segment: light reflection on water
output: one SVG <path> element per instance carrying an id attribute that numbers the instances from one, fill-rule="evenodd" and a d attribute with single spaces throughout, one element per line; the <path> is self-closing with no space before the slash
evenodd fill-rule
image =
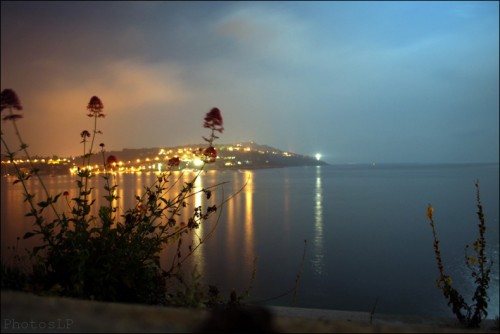
<path id="1" fill-rule="evenodd" d="M 314 257 L 313 262 L 317 275 L 321 275 L 323 272 L 324 263 L 323 252 L 323 202 L 322 195 L 321 172 L 321 167 L 317 165 L 316 170 L 315 193 L 315 225 L 314 248 Z"/>
<path id="2" fill-rule="evenodd" d="M 436 209 L 437 228 L 441 242 L 443 259 L 451 275 L 456 277 L 459 290 L 471 285 L 470 276 L 463 262 L 463 246 L 474 241 L 476 229 L 474 180 L 481 179 L 483 205 L 486 210 L 488 246 L 495 259 L 490 286 L 490 318 L 498 313 L 498 165 L 489 166 L 377 168 L 341 167 L 336 166 L 248 171 L 203 172 L 195 183 L 195 191 L 221 182 L 230 181 L 213 191 L 212 198 L 207 202 L 204 194 L 200 192 L 190 198 L 185 214 L 190 214 L 195 207 L 218 204 L 241 190 L 236 196 L 225 203 L 222 210 L 213 215 L 214 219 L 201 226 L 184 245 L 196 244 L 216 227 L 214 232 L 187 262 L 187 266 L 196 265 L 196 269 L 208 283 L 240 292 L 248 288 L 254 268 L 257 275 L 248 301 L 258 302 L 279 294 L 293 285 L 301 261 L 303 240 L 308 239 L 306 261 L 300 282 L 297 306 L 369 311 L 376 297 L 380 297 L 377 311 L 381 313 L 436 315 L 452 315 L 443 297 L 434 284 L 437 275 L 430 228 L 424 217 L 427 204 L 431 202 Z M 28 218 L 20 219 L 29 207 L 22 200 L 22 191 L 19 185 L 13 187 L 9 178 L 2 178 L 2 259 L 8 258 L 7 246 L 15 244 L 15 238 L 30 230 L 32 221 Z M 135 196 L 142 195 L 155 178 L 155 174 L 116 174 L 118 215 L 135 205 Z M 55 193 L 75 189 L 74 181 L 68 176 L 45 177 L 48 189 Z M 105 195 L 102 178 L 94 178 L 90 184 L 95 190 L 96 200 Z M 174 194 L 195 175 L 187 172 L 179 183 L 170 185 Z M 267 304 L 290 305 L 292 296 L 272 300 Z M 31 192 L 41 193 L 39 181 L 31 179 L 28 185 Z M 162 256 L 162 263 L 168 268 L 174 254 L 166 252 Z M 64 201 L 57 202 L 59 210 L 68 210 Z"/>

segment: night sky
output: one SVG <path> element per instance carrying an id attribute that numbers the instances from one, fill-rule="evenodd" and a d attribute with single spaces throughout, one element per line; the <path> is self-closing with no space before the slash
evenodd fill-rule
<path id="1" fill-rule="evenodd" d="M 106 117 L 98 120 L 103 134 L 96 141 L 105 143 L 107 150 L 170 146 L 203 142 L 202 136 L 210 134 L 203 127 L 203 116 L 214 106 L 223 112 L 225 130 L 218 143 L 253 141 L 300 154 L 313 155 L 320 152 L 328 163 L 424 163 L 499 162 L 499 2 L 335 2 L 100 2 L 51 2 L 1 1 L 1 89 L 15 89 L 23 105 L 23 118 L 17 122 L 32 155 L 82 155 L 81 130 L 92 130 L 93 122 L 87 115 L 86 105 L 94 94 L 102 100 Z M 14 143 L 10 124 L 2 121 L 2 130 L 8 141 Z"/>

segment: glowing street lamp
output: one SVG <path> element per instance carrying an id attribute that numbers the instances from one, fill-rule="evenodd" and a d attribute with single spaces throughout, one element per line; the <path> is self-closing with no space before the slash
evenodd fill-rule
<path id="1" fill-rule="evenodd" d="M 319 153 L 318 152 L 315 156 L 318 161 L 321 159 L 322 155 Z"/>

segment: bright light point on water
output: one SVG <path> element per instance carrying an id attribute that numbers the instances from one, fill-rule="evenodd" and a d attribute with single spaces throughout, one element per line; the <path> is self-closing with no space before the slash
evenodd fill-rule
<path id="1" fill-rule="evenodd" d="M 318 161 L 321 159 L 322 155 L 318 153 L 315 155 L 315 156 Z"/>

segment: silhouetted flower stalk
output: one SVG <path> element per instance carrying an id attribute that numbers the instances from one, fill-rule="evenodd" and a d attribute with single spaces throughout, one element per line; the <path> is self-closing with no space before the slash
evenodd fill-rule
<path id="1" fill-rule="evenodd" d="M 84 168 L 86 165 L 87 153 L 86 148 L 87 138 L 89 138 L 91 136 L 89 132 L 87 130 L 83 130 L 80 135 L 82 137 L 82 141 L 81 142 L 83 145 L 82 165 Z"/>
<path id="2" fill-rule="evenodd" d="M 90 168 L 91 157 L 93 154 L 93 148 L 96 136 L 98 134 L 102 133 L 97 127 L 97 119 L 105 117 L 103 110 L 104 107 L 102 101 L 96 96 L 92 96 L 87 106 L 88 116 L 94 119 L 94 123 L 92 135 L 86 130 L 82 131 L 81 134 L 84 152 L 83 153 L 83 165 L 81 169 L 79 169 L 78 174 L 80 177 L 80 181 L 78 184 L 80 191 L 79 196 L 77 201 L 78 207 L 73 213 L 75 216 L 75 222 L 78 226 L 80 228 L 86 229 L 88 225 L 85 218 L 90 212 L 90 205 L 88 197 L 91 192 L 88 186 L 89 180 L 92 176 Z M 87 138 L 91 138 L 90 146 L 87 152 L 86 148 Z"/>
<path id="3" fill-rule="evenodd" d="M 103 222 L 103 228 L 107 231 L 113 223 L 115 218 L 113 215 L 118 209 L 112 205 L 118 198 L 115 193 L 118 186 L 116 182 L 116 179 L 114 170 L 119 160 L 113 155 L 109 155 L 106 159 L 104 145 L 102 142 L 100 145 L 102 154 L 105 173 L 103 177 L 105 181 L 104 189 L 107 191 L 108 195 L 104 197 L 108 203 L 108 207 L 102 207 L 99 213 L 100 217 Z M 113 177 L 113 185 L 110 184 L 110 178 Z"/>
<path id="4" fill-rule="evenodd" d="M 466 263 L 467 267 L 471 270 L 472 276 L 475 280 L 476 288 L 473 298 L 475 302 L 474 307 L 474 312 L 471 319 L 472 324 L 479 324 L 483 318 L 487 318 L 487 309 L 489 298 L 487 295 L 487 290 L 489 286 L 489 276 L 493 262 L 493 259 L 488 266 L 485 252 L 486 248 L 486 241 L 485 237 L 486 227 L 483 210 L 480 198 L 480 192 L 479 181 L 475 183 L 476 189 L 476 200 L 477 204 L 478 227 L 479 234 L 477 239 L 473 244 L 473 250 L 476 254 L 476 256 L 472 256 L 468 255 L 468 251 L 469 245 L 466 245 L 465 251 Z"/>
<path id="5" fill-rule="evenodd" d="M 46 187 L 39 174 L 39 169 L 33 164 L 31 156 L 27 150 L 28 146 L 22 138 L 17 125 L 17 120 L 22 118 L 22 115 L 18 114 L 14 114 L 14 109 L 19 111 L 23 109 L 20 100 L 14 90 L 10 89 L 4 89 L 1 93 L 1 111 L 2 113 L 6 108 L 10 113 L 2 119 L 12 123 L 15 133 L 20 145 L 20 150 L 23 151 L 30 166 L 30 174 L 22 176 L 22 181 L 29 179 L 32 173 L 38 179 L 47 198 L 46 205 L 40 207 L 40 214 L 46 206 L 50 206 L 55 215 L 60 219 L 59 214 L 54 205 L 57 199 L 50 196 Z M 14 159 L 15 152 L 10 151 L 6 143 L 2 138 L 4 146 L 8 152 L 11 161 L 15 160 Z M 34 215 L 38 222 L 39 218 L 35 213 L 37 210 L 31 202 L 32 210 L 30 215 Z M 25 195 L 27 199 L 31 200 L 31 197 L 25 188 Z M 19 176 L 20 170 L 16 168 L 16 169 Z M 25 186 L 23 181 L 23 186 Z"/>
<path id="6" fill-rule="evenodd" d="M 480 326 L 481 321 L 487 317 L 487 309 L 489 298 L 487 295 L 487 290 L 489 286 L 489 276 L 493 262 L 492 259 L 488 265 L 487 265 L 485 232 L 486 228 L 480 196 L 479 182 L 476 181 L 475 186 L 476 188 L 477 214 L 479 222 L 478 225 L 479 234 L 477 239 L 473 244 L 473 250 L 477 256 L 472 256 L 468 254 L 469 245 L 465 245 L 465 262 L 467 267 L 471 270 L 471 274 L 476 284 L 476 289 L 472 299 L 474 303 L 470 305 L 466 302 L 462 295 L 452 286 L 452 280 L 450 276 L 445 274 L 444 268 L 439 246 L 439 242 L 436 231 L 433 216 L 434 208 L 429 204 L 426 216 L 430 223 L 432 229 L 434 244 L 434 251 L 439 272 L 439 277 L 436 281 L 437 286 L 443 293 L 444 297 L 448 300 L 448 304 L 459 321 L 467 327 L 476 328 Z"/>
<path id="7" fill-rule="evenodd" d="M 39 214 L 34 202 L 34 195 L 30 194 L 24 181 L 28 179 L 30 175 L 23 172 L 16 163 L 13 163 L 15 154 L 9 147 L 3 137 L 3 133 L 2 131 L 1 141 L 6 151 L 10 161 L 12 162 L 16 172 L 18 179 L 13 182 L 16 183 L 20 182 L 22 184 L 24 197 L 25 195 L 24 201 L 28 203 L 31 209 L 29 215 L 34 216 L 37 223 L 41 223 L 43 221 L 43 217 Z"/>
<path id="8" fill-rule="evenodd" d="M 1 112 L 6 109 L 10 109 L 21 110 L 23 109 L 20 100 L 14 90 L 10 89 L 4 89 L 1 94 L 0 109 Z"/>
<path id="9" fill-rule="evenodd" d="M 95 139 L 97 134 L 102 134 L 102 132 L 97 129 L 97 119 L 102 117 L 103 119 L 105 116 L 103 109 L 104 107 L 102 101 L 96 96 L 92 96 L 87 106 L 88 116 L 94 118 L 94 128 L 92 137 L 90 147 L 88 154 L 88 160 L 87 164 L 90 165 L 90 159 L 93 152 L 93 147 Z"/>
<path id="10" fill-rule="evenodd" d="M 195 175 L 191 182 L 188 182 L 179 194 L 173 199 L 173 210 L 170 210 L 166 220 L 170 223 L 161 227 L 161 234 L 164 234 L 167 229 L 168 225 L 175 224 L 175 218 L 179 213 L 187 198 L 193 195 L 194 184 L 204 169 L 207 163 L 214 162 L 217 156 L 213 143 L 219 137 L 215 135 L 216 131 L 223 133 L 223 119 L 220 110 L 214 107 L 206 114 L 204 121 L 204 128 L 210 129 L 211 133 L 209 138 L 204 137 L 202 138 L 210 144 L 203 152 L 205 158 L 202 165 Z M 214 206 L 209 208 L 207 214 L 203 215 L 199 211 L 195 211 L 194 217 L 190 219 L 188 224 L 180 229 L 180 233 L 188 229 L 197 228 L 201 220 L 208 218 L 208 214 L 214 212 L 216 211 L 216 207 Z M 173 258 L 172 264 L 170 268 L 166 273 L 170 274 L 183 262 L 179 260 L 182 257 L 178 256 Z M 169 160 L 169 173 L 171 173 L 173 167 L 178 166 L 179 162 L 178 158 L 175 157 Z M 165 242 L 177 236 L 178 232 L 173 234 L 167 234 L 164 238 Z M 178 239 L 177 249 L 179 255 L 182 244 L 182 239 Z M 203 191 L 209 196 L 205 188 Z M 164 209 L 169 209 L 168 206 Z"/>
<path id="11" fill-rule="evenodd" d="M 222 133 L 224 129 L 223 126 L 223 119 L 220 111 L 218 108 L 214 107 L 207 113 L 204 119 L 204 128 L 207 128 L 211 130 L 211 134 L 209 138 L 203 137 L 203 139 L 210 145 L 203 152 L 204 159 L 202 160 L 206 163 L 214 162 L 217 156 L 216 150 L 213 146 L 214 140 L 220 138 L 214 134 L 218 132 Z"/>

